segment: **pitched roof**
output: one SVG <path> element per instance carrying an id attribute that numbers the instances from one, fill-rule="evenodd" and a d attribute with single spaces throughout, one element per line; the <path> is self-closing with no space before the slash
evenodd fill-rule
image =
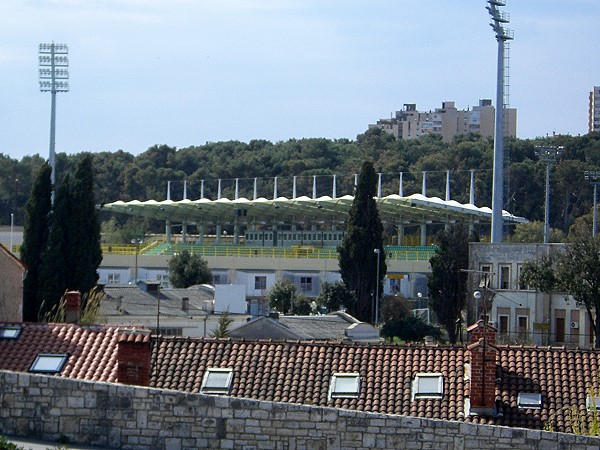
<path id="1" fill-rule="evenodd" d="M 208 368 L 232 368 L 233 376 L 229 396 L 343 408 L 372 412 L 541 429 L 548 425 L 557 431 L 569 431 L 570 405 L 585 412 L 586 396 L 595 388 L 597 393 L 600 362 L 600 351 L 557 348 L 497 346 L 497 374 L 496 397 L 497 415 L 465 415 L 465 398 L 470 397 L 470 383 L 465 371 L 465 363 L 470 363 L 471 353 L 465 346 L 383 345 L 331 342 L 254 341 L 174 338 L 168 337 L 153 344 L 151 386 L 199 393 L 203 378 Z M 440 373 L 443 377 L 443 395 L 439 398 L 413 398 L 413 383 L 418 373 Z M 328 395 L 333 373 L 360 374 L 360 389 L 357 398 L 332 398 Z M 540 409 L 518 407 L 519 393 L 540 393 L 542 400 Z M 583 414 L 582 424 L 589 424 L 592 415 Z"/>
<path id="2" fill-rule="evenodd" d="M 118 327 L 90 326 L 82 326 L 71 324 L 16 324 L 0 323 L 0 329 L 16 326 L 20 327 L 20 333 L 16 339 L 0 338 L 0 370 L 27 372 L 30 368 L 39 354 L 68 354 L 68 360 L 58 375 L 62 377 L 94 381 L 102 381 L 113 382 L 117 381 L 117 344 L 120 331 Z"/>
<path id="3" fill-rule="evenodd" d="M 101 304 L 101 313 L 105 316 L 119 316 L 123 315 L 140 316 L 156 316 L 157 294 L 145 291 L 134 285 L 115 285 L 113 286 L 104 286 L 105 299 Z M 168 317 L 180 316 L 185 317 L 203 315 L 207 314 L 203 309 L 205 301 L 212 301 L 214 297 L 214 292 L 200 286 L 195 286 L 184 289 L 164 289 L 159 291 L 161 315 Z M 189 299 L 188 310 L 182 309 L 182 300 L 185 297 Z"/>
<path id="4" fill-rule="evenodd" d="M 328 340 L 346 340 L 379 341 L 379 331 L 371 325 L 359 321 L 347 313 L 341 312 L 335 312 L 327 315 L 303 316 L 289 316 L 279 315 L 278 318 L 260 317 L 231 330 L 229 334 L 232 337 L 272 339 Z"/>

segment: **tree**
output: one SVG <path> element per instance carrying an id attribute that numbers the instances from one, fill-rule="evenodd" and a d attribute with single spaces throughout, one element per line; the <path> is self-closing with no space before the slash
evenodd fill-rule
<path id="1" fill-rule="evenodd" d="M 186 250 L 181 251 L 183 252 L 174 255 L 169 261 L 169 278 L 174 288 L 186 288 L 194 285 L 212 283 L 212 275 L 209 269 L 206 261 L 202 259 L 199 255 L 191 254 Z"/>
<path id="2" fill-rule="evenodd" d="M 97 269 L 103 259 L 100 244 L 100 229 L 94 197 L 92 163 L 92 156 L 85 156 L 80 161 L 73 176 L 67 173 L 55 195 L 55 201 L 50 220 L 48 243 L 42 257 L 41 281 L 43 281 L 43 289 L 39 290 L 40 317 L 56 307 L 66 290 L 76 290 L 84 294 L 95 287 L 98 279 Z"/>
<path id="3" fill-rule="evenodd" d="M 317 303 L 326 307 L 330 311 L 337 311 L 344 307 L 348 309 L 352 307 L 356 301 L 353 291 L 352 293 L 343 282 L 339 281 L 334 283 L 330 283 L 326 282 L 322 284 L 320 293 L 317 299 Z"/>
<path id="4" fill-rule="evenodd" d="M 600 238 L 584 236 L 566 244 L 563 252 L 559 252 L 539 260 L 527 261 L 523 266 L 520 281 L 538 289 L 542 292 L 550 294 L 557 291 L 565 292 L 571 295 L 578 305 L 584 306 L 588 314 L 595 336 L 594 346 L 600 349 Z"/>
<path id="5" fill-rule="evenodd" d="M 217 328 L 213 332 L 211 337 L 218 338 L 226 338 L 229 334 L 229 326 L 233 323 L 233 319 L 232 319 L 226 310 L 219 318 Z"/>
<path id="6" fill-rule="evenodd" d="M 442 340 L 442 334 L 439 328 L 426 323 L 426 322 L 419 318 L 410 315 L 398 320 L 385 323 L 381 330 L 381 336 L 390 340 L 390 343 L 396 337 L 407 342 L 416 342 L 423 341 L 426 336 L 430 336 L 439 341 Z"/>
<path id="7" fill-rule="evenodd" d="M 595 347 L 600 349 L 600 238 L 581 238 L 566 245 L 564 257 L 561 257 L 558 263 L 558 279 L 563 287 L 574 299 L 578 305 L 584 305 L 595 333 Z"/>
<path id="8" fill-rule="evenodd" d="M 304 294 L 296 292 L 296 287 L 292 281 L 288 280 L 282 280 L 275 283 L 268 292 L 269 306 L 284 314 L 300 314 L 302 315 L 309 314 L 311 310 L 310 304 Z"/>
<path id="9" fill-rule="evenodd" d="M 467 273 L 461 270 L 468 267 L 468 255 L 469 239 L 468 230 L 463 224 L 455 224 L 447 231 L 443 231 L 438 235 L 439 245 L 430 260 L 432 273 L 428 277 L 429 304 L 443 327 L 447 332 L 450 343 L 455 344 L 460 333 L 461 314 L 466 304 L 467 284 Z"/>
<path id="10" fill-rule="evenodd" d="M 31 194 L 25 208 L 25 217 L 23 239 L 23 243 L 20 250 L 21 259 L 27 268 L 27 272 L 23 284 L 23 321 L 37 321 L 40 304 L 38 299 L 39 277 L 42 264 L 42 255 L 47 244 L 49 227 L 48 223 L 51 206 L 52 185 L 51 180 L 51 168 L 47 163 L 40 168 L 32 189 Z"/>
<path id="11" fill-rule="evenodd" d="M 401 320 L 410 314 L 411 309 L 406 298 L 400 294 L 395 296 L 385 296 L 382 301 L 381 314 L 382 322 L 386 323 L 389 322 L 396 322 Z"/>
<path id="12" fill-rule="evenodd" d="M 376 287 L 379 283 L 379 294 L 383 292 L 382 285 L 387 269 L 382 239 L 383 229 L 375 199 L 377 182 L 377 177 L 372 163 L 367 161 L 363 163 L 354 198 L 349 214 L 347 229 L 342 243 L 338 248 L 338 255 L 341 277 L 346 286 L 355 293 L 356 302 L 349 307 L 349 312 L 358 319 L 364 322 L 375 322 L 374 311 Z M 377 279 L 377 261 L 379 257 L 379 276 Z M 380 254 L 375 253 L 374 249 L 380 249 Z"/>
<path id="13" fill-rule="evenodd" d="M 533 221 L 533 222 L 517 224 L 513 233 L 510 237 L 510 242 L 521 243 L 544 243 L 544 222 L 538 221 Z M 556 243 L 564 242 L 564 234 L 560 229 L 550 228 L 549 233 L 549 242 Z"/>

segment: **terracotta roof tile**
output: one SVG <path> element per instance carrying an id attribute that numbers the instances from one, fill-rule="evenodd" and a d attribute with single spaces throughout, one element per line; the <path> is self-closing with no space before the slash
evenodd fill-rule
<path id="1" fill-rule="evenodd" d="M 17 339 L 0 339 L 0 369 L 4 370 L 28 372 L 38 354 L 44 353 L 68 353 L 68 359 L 59 376 L 84 380 L 116 382 L 117 367 L 116 350 L 119 331 L 118 327 L 92 326 L 82 326 L 71 324 L 19 324 L 22 328 L 21 332 Z M 14 325 L 0 322 L 0 327 Z"/>

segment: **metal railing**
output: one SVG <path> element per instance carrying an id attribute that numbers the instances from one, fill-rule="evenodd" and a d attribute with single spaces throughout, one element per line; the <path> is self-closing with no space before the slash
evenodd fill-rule
<path id="1" fill-rule="evenodd" d="M 306 259 L 338 259 L 337 249 L 333 247 L 296 246 L 288 247 L 264 247 L 224 244 L 216 245 L 186 244 L 178 243 L 172 244 L 153 242 L 139 248 L 139 254 L 152 255 L 173 255 L 186 250 L 191 253 L 204 257 L 248 257 Z M 435 251 L 436 247 L 430 246 L 423 247 L 403 246 L 389 246 L 385 248 L 387 260 L 412 261 L 428 261 Z M 102 244 L 103 254 L 111 254 L 134 255 L 136 251 L 136 244 L 130 244 L 116 245 Z"/>

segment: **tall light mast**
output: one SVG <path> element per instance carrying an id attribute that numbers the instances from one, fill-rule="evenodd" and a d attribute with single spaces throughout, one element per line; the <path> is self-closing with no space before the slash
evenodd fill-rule
<path id="1" fill-rule="evenodd" d="M 505 108 L 506 104 L 504 87 L 506 78 L 505 73 L 505 49 L 508 40 L 514 39 L 513 31 L 502 26 L 510 21 L 510 15 L 500 11 L 498 7 L 506 5 L 505 0 L 487 0 L 488 5 L 486 8 L 489 12 L 492 20 L 491 25 L 494 31 L 498 46 L 497 69 L 497 89 L 494 146 L 493 184 L 492 205 L 492 215 L 491 238 L 491 243 L 501 243 L 503 238 L 503 222 L 502 213 L 503 209 L 504 173 L 504 128 Z"/>
<path id="2" fill-rule="evenodd" d="M 66 44 L 57 44 L 53 43 L 47 44 L 43 43 L 39 45 L 39 80 L 41 92 L 51 92 L 51 115 L 50 130 L 49 161 L 51 168 L 51 182 L 53 187 L 52 202 L 54 201 L 55 167 L 55 133 L 56 111 L 56 92 L 68 92 L 69 88 L 68 77 L 69 79 L 68 66 L 68 48 Z"/>

